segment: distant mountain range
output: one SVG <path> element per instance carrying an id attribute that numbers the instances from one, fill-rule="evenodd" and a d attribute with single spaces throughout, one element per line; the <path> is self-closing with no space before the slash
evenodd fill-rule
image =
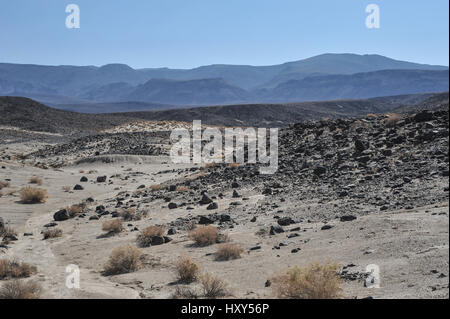
<path id="1" fill-rule="evenodd" d="M 81 135 L 97 133 L 102 130 L 111 128 L 117 125 L 143 120 L 160 121 L 176 121 L 191 122 L 195 120 L 201 120 L 203 124 L 212 125 L 239 126 L 282 127 L 307 120 L 319 120 L 325 118 L 331 119 L 358 116 L 364 116 L 370 113 L 382 114 L 388 112 L 412 112 L 424 109 L 448 109 L 449 99 L 449 92 L 432 94 L 419 94 L 352 100 L 323 101 L 277 104 L 253 104 L 222 106 L 183 108 L 138 112 L 99 114 L 83 114 L 52 108 L 27 98 L 17 97 L 0 97 L 0 125 L 13 126 L 27 130 L 56 133 Z M 96 105 L 99 109 L 103 106 Z"/>
<path id="2" fill-rule="evenodd" d="M 161 109 L 162 105 L 185 106 L 222 105 L 226 104 L 313 101 L 328 99 L 343 99 L 366 98 L 390 95 L 409 94 L 448 91 L 449 84 L 448 67 L 428 65 L 399 61 L 378 55 L 334 54 L 325 54 L 303 60 L 279 65 L 268 66 L 212 65 L 187 70 L 163 68 L 153 69 L 134 69 L 126 65 L 112 64 L 100 67 L 90 66 L 43 66 L 0 63 L 0 95 L 28 97 L 50 105 L 73 110 L 76 105 L 85 109 L 91 104 L 115 104 L 115 111 L 140 110 L 145 104 L 151 109 Z M 127 106 L 140 102 L 138 109 L 127 109 Z"/>

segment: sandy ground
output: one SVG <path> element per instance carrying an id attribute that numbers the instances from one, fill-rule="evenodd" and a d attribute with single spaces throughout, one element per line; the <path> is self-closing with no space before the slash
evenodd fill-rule
<path id="1" fill-rule="evenodd" d="M 212 255 L 217 250 L 217 245 L 201 248 L 193 247 L 185 231 L 175 234 L 171 243 L 142 249 L 149 259 L 144 268 L 134 273 L 110 277 L 102 276 L 103 266 L 113 248 L 127 244 L 135 244 L 138 232 L 133 231 L 134 227 L 141 229 L 147 226 L 167 223 L 181 217 L 209 214 L 204 207 L 187 212 L 185 207 L 169 210 L 162 200 L 147 204 L 148 216 L 142 220 L 130 222 L 123 233 L 112 237 L 102 238 L 101 224 L 110 217 L 98 220 L 76 219 L 58 223 L 58 227 L 64 231 L 61 238 L 43 241 L 41 232 L 45 225 L 53 220 L 52 216 L 58 210 L 91 197 L 95 199 L 93 206 L 114 197 L 121 191 L 134 191 L 141 185 L 151 186 L 182 177 L 171 169 L 181 167 L 166 163 L 167 158 L 135 157 L 109 164 L 95 162 L 54 170 L 20 165 L 9 161 L 0 163 L 0 180 L 11 179 L 11 186 L 1 191 L 3 195 L 0 199 L 0 216 L 19 232 L 19 241 L 11 243 L 9 249 L 0 250 L 0 258 L 6 257 L 15 258 L 37 266 L 38 274 L 34 277 L 43 284 L 45 298 L 170 298 L 175 289 L 174 265 L 180 256 L 189 256 L 199 264 L 203 272 L 214 273 L 229 284 L 230 297 L 247 298 L 274 298 L 271 288 L 265 288 L 266 281 L 287 268 L 296 265 L 302 266 L 314 261 L 334 261 L 342 266 L 353 265 L 349 271 L 364 272 L 368 265 L 375 264 L 380 268 L 381 288 L 364 288 L 364 281 L 344 281 L 342 295 L 346 298 L 362 298 L 370 296 L 377 298 L 449 298 L 449 229 L 448 202 L 432 206 L 403 211 L 376 212 L 349 222 L 332 221 L 334 227 L 329 230 L 321 230 L 323 223 L 303 223 L 292 225 L 286 229 L 300 227 L 299 237 L 287 238 L 288 232 L 273 236 L 257 234 L 259 230 L 273 223 L 273 217 L 264 214 L 254 223 L 242 223 L 226 231 L 233 242 L 240 244 L 246 250 L 241 259 L 223 262 L 215 261 Z M 44 181 L 42 187 L 48 190 L 49 198 L 45 204 L 27 205 L 21 203 L 17 193 L 32 176 L 41 176 Z M 71 263 L 81 268 L 81 289 L 67 289 L 65 268 Z M 249 189 L 240 189 L 241 194 L 249 198 L 245 203 L 250 211 L 264 196 Z M 111 176 L 116 174 L 131 176 L 126 180 L 116 177 L 113 184 L 95 183 L 95 177 L 103 175 Z M 65 192 L 62 187 L 78 185 L 81 176 L 87 176 L 90 182 L 82 184 L 85 190 Z M 226 212 L 230 202 L 229 195 L 218 201 L 220 211 Z M 297 207 L 300 217 L 305 207 Z M 261 246 L 260 250 L 250 251 L 253 246 Z M 273 248 L 281 243 L 286 245 L 278 249 Z M 301 248 L 297 253 L 290 252 L 296 248 Z M 32 237 L 23 235 L 32 232 Z"/>

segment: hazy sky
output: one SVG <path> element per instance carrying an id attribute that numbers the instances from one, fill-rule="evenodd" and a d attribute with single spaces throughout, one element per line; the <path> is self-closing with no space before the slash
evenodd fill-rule
<path id="1" fill-rule="evenodd" d="M 136 68 L 155 67 L 187 68 L 210 64 L 237 64 L 268 65 L 297 60 L 324 53 L 375 53 L 398 59 L 424 63 L 448 65 L 449 57 L 449 8 L 448 0 L 308 0 L 73 0 L 0 0 L 0 62 L 45 64 L 50 65 L 70 64 L 75 65 L 103 65 L 109 63 L 124 63 Z M 81 13 L 81 29 L 67 29 L 65 23 L 67 15 L 64 8 L 71 3 L 79 5 Z M 381 23 L 380 29 L 368 29 L 365 25 L 366 15 L 365 8 L 370 3 L 379 4 Z"/>

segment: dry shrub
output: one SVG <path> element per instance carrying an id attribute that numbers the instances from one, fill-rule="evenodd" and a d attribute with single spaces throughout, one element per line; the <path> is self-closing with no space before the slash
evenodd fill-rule
<path id="1" fill-rule="evenodd" d="M 112 252 L 107 262 L 104 267 L 104 271 L 105 275 L 114 275 L 128 273 L 133 272 L 137 270 L 141 267 L 141 251 L 137 248 L 133 246 L 129 245 L 115 248 Z"/>
<path id="2" fill-rule="evenodd" d="M 9 227 L 0 227 L 0 237 L 11 236 L 16 236 L 18 235 L 16 231 L 13 229 Z"/>
<path id="3" fill-rule="evenodd" d="M 140 247 L 148 247 L 151 245 L 152 239 L 153 237 L 158 236 L 163 236 L 164 232 L 165 232 L 165 228 L 158 226 L 149 226 L 141 231 L 137 238 L 137 242 Z"/>
<path id="4" fill-rule="evenodd" d="M 15 280 L 8 282 L 4 283 L 0 289 L 0 299 L 38 299 L 42 292 L 42 288 L 40 284 L 34 281 L 26 281 Z"/>
<path id="5" fill-rule="evenodd" d="M 204 226 L 202 227 L 198 227 L 193 230 L 189 233 L 189 238 L 195 242 L 195 245 L 200 246 L 208 246 L 213 244 L 219 242 L 220 238 L 220 236 L 219 232 L 217 228 L 213 226 Z"/>
<path id="6" fill-rule="evenodd" d="M 15 260 L 11 260 L 1 259 L 0 262 L 0 279 L 11 278 L 22 278 L 29 277 L 36 273 L 37 269 L 33 266 L 26 263 L 22 263 Z"/>
<path id="7" fill-rule="evenodd" d="M 153 185 L 149 188 L 153 191 L 157 191 L 162 189 L 163 188 L 161 184 L 160 186 L 159 184 L 157 185 Z"/>
<path id="8" fill-rule="evenodd" d="M 396 123 L 402 119 L 403 118 L 399 115 L 395 113 L 388 113 L 386 114 L 387 118 L 383 120 L 386 126 L 390 127 L 395 126 Z"/>
<path id="9" fill-rule="evenodd" d="M 128 209 L 123 209 L 119 214 L 120 217 L 125 221 L 129 221 L 140 220 L 141 218 L 141 216 L 137 214 L 134 208 L 126 208 Z"/>
<path id="10" fill-rule="evenodd" d="M 70 218 L 74 218 L 75 217 L 83 212 L 84 205 L 80 204 L 76 204 L 78 205 L 73 205 L 69 207 L 66 208 L 66 209 L 69 214 Z"/>
<path id="11" fill-rule="evenodd" d="M 211 168 L 216 166 L 216 163 L 214 162 L 210 163 L 206 163 L 204 166 L 204 168 L 208 169 L 206 168 Z"/>
<path id="12" fill-rule="evenodd" d="M 216 253 L 215 252 L 216 260 L 223 261 L 224 261 L 232 259 L 237 259 L 241 258 L 241 254 L 244 250 L 238 245 L 236 244 L 226 243 L 221 245 L 220 245 Z"/>
<path id="13" fill-rule="evenodd" d="M 228 291 L 226 283 L 223 280 L 208 273 L 201 275 L 200 280 L 201 286 L 203 291 L 203 295 L 205 298 L 214 299 L 221 297 L 224 297 L 228 295 Z"/>
<path id="14" fill-rule="evenodd" d="M 109 220 L 111 221 L 107 221 L 103 222 L 102 226 L 102 230 L 110 234 L 117 234 L 123 231 L 123 222 L 120 220 Z"/>
<path id="15" fill-rule="evenodd" d="M 0 190 L 4 188 L 6 188 L 10 186 L 10 183 L 6 181 L 0 181 Z"/>
<path id="16" fill-rule="evenodd" d="M 29 183 L 32 184 L 36 184 L 40 186 L 43 184 L 43 179 L 39 177 L 35 176 L 34 175 L 31 179 L 30 177 Z"/>
<path id="17" fill-rule="evenodd" d="M 49 239 L 62 237 L 63 231 L 60 229 L 50 229 L 43 232 L 43 239 L 45 240 Z"/>
<path id="18" fill-rule="evenodd" d="M 189 191 L 189 188 L 185 186 L 178 186 L 176 189 L 177 192 L 185 192 Z"/>
<path id="19" fill-rule="evenodd" d="M 189 287 L 185 287 L 177 286 L 172 296 L 172 299 L 198 299 L 199 297 L 199 295 L 195 289 Z"/>
<path id="20" fill-rule="evenodd" d="M 23 203 L 29 204 L 40 203 L 44 203 L 48 197 L 47 190 L 39 188 L 29 187 L 25 187 L 20 190 L 20 196 Z"/>
<path id="21" fill-rule="evenodd" d="M 340 297 L 340 278 L 338 274 L 339 269 L 338 265 L 329 263 L 325 264 L 314 263 L 309 266 L 302 268 L 297 266 L 289 269 L 283 274 L 274 278 L 273 282 L 274 282 L 273 288 L 278 298 L 297 299 L 335 299 Z"/>
<path id="22" fill-rule="evenodd" d="M 199 273 L 199 267 L 191 258 L 187 257 L 181 257 L 178 261 L 176 265 L 176 269 L 177 277 L 180 282 L 186 283 L 190 283 L 196 281 L 198 277 Z"/>

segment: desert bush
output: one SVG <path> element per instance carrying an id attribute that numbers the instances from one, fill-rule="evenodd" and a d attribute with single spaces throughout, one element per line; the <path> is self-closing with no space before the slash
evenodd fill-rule
<path id="1" fill-rule="evenodd" d="M 5 227 L 0 227 L 0 237 L 11 236 L 16 236 L 18 235 L 16 231 L 12 228 L 7 226 Z"/>
<path id="2" fill-rule="evenodd" d="M 117 220 L 112 220 L 103 222 L 102 226 L 102 230 L 108 233 L 113 234 L 117 234 L 123 231 L 123 222 L 120 220 L 119 220 L 115 219 Z"/>
<path id="3" fill-rule="evenodd" d="M 199 267 L 191 258 L 187 257 L 181 257 L 178 261 L 176 265 L 176 269 L 177 277 L 180 282 L 186 283 L 190 283 L 196 281 L 198 277 L 199 273 Z"/>
<path id="4" fill-rule="evenodd" d="M 216 166 L 216 163 L 214 162 L 210 162 L 212 163 L 206 163 L 204 166 L 204 168 L 208 169 L 206 168 L 211 168 Z"/>
<path id="5" fill-rule="evenodd" d="M 164 232 L 165 232 L 165 228 L 158 226 L 149 226 L 141 231 L 137 238 L 137 242 L 140 247 L 148 247 L 151 245 L 152 239 L 153 237 L 158 236 L 163 236 Z"/>
<path id="6" fill-rule="evenodd" d="M 48 197 L 47 190 L 39 188 L 29 187 L 25 187 L 20 190 L 20 196 L 23 203 L 31 204 L 38 203 L 44 203 Z"/>
<path id="7" fill-rule="evenodd" d="M 178 186 L 176 189 L 177 192 L 185 192 L 189 191 L 189 188 L 186 186 Z"/>
<path id="8" fill-rule="evenodd" d="M 129 221 L 140 220 L 141 218 L 142 217 L 138 214 L 136 214 L 136 212 L 134 208 L 125 208 L 127 209 L 122 209 L 119 215 L 124 221 Z"/>
<path id="9" fill-rule="evenodd" d="M 36 273 L 37 269 L 33 266 L 26 263 L 22 263 L 15 260 L 0 259 L 0 279 L 11 278 L 22 278 L 29 277 Z"/>
<path id="10" fill-rule="evenodd" d="M 112 252 L 107 262 L 104 267 L 104 271 L 105 275 L 114 275 L 128 273 L 133 272 L 137 270 L 141 267 L 141 251 L 137 248 L 133 246 L 129 245 L 115 248 Z"/>
<path id="11" fill-rule="evenodd" d="M 66 209 L 69 214 L 70 218 L 74 218 L 75 217 L 83 212 L 83 207 L 85 207 L 81 204 L 76 204 L 78 205 L 73 205 L 69 207 L 66 208 Z"/>
<path id="12" fill-rule="evenodd" d="M 203 291 L 203 295 L 205 298 L 214 299 L 221 297 L 224 297 L 228 295 L 227 286 L 225 282 L 223 280 L 208 273 L 204 274 L 200 277 L 200 283 Z"/>
<path id="13" fill-rule="evenodd" d="M 42 288 L 40 284 L 34 281 L 28 281 L 14 280 L 9 282 L 4 283 L 0 289 L 0 299 L 37 299 L 41 296 Z"/>
<path id="14" fill-rule="evenodd" d="M 161 190 L 162 189 L 162 185 L 158 185 L 160 184 L 156 185 L 153 185 L 149 188 L 153 191 Z"/>
<path id="15" fill-rule="evenodd" d="M 177 286 L 172 296 L 172 299 L 197 299 L 200 297 L 199 296 L 198 292 L 194 289 L 190 287 L 185 287 Z"/>
<path id="16" fill-rule="evenodd" d="M 304 268 L 296 267 L 289 269 L 283 274 L 278 276 L 273 279 L 274 284 L 272 286 L 277 297 L 291 299 L 332 299 L 339 298 L 340 288 L 340 278 L 338 274 L 339 269 L 338 265 L 329 263 L 325 264 L 314 263 Z"/>
<path id="17" fill-rule="evenodd" d="M 4 188 L 6 188 L 10 186 L 10 183 L 6 181 L 0 181 L 0 190 Z"/>
<path id="18" fill-rule="evenodd" d="M 60 229 L 50 229 L 43 232 L 43 239 L 45 240 L 49 239 L 62 237 L 63 231 Z"/>
<path id="19" fill-rule="evenodd" d="M 198 227 L 192 230 L 189 234 L 189 238 L 195 242 L 195 245 L 200 246 L 207 246 L 211 245 L 215 243 L 223 242 L 227 241 L 227 237 L 224 235 L 220 234 L 217 228 L 211 225 L 209 226 Z"/>
<path id="20" fill-rule="evenodd" d="M 36 184 L 40 186 L 44 183 L 43 182 L 42 178 L 36 176 L 32 176 L 34 177 L 30 178 L 29 183 L 32 184 Z"/>
<path id="21" fill-rule="evenodd" d="M 395 126 L 395 124 L 401 120 L 402 118 L 401 116 L 395 113 L 388 113 L 386 114 L 387 118 L 383 120 L 386 126 L 390 127 Z"/>
<path id="22" fill-rule="evenodd" d="M 216 260 L 223 261 L 224 261 L 232 259 L 236 259 L 241 258 L 241 254 L 243 250 L 239 245 L 230 243 L 227 243 L 220 245 L 216 253 L 215 252 Z"/>

